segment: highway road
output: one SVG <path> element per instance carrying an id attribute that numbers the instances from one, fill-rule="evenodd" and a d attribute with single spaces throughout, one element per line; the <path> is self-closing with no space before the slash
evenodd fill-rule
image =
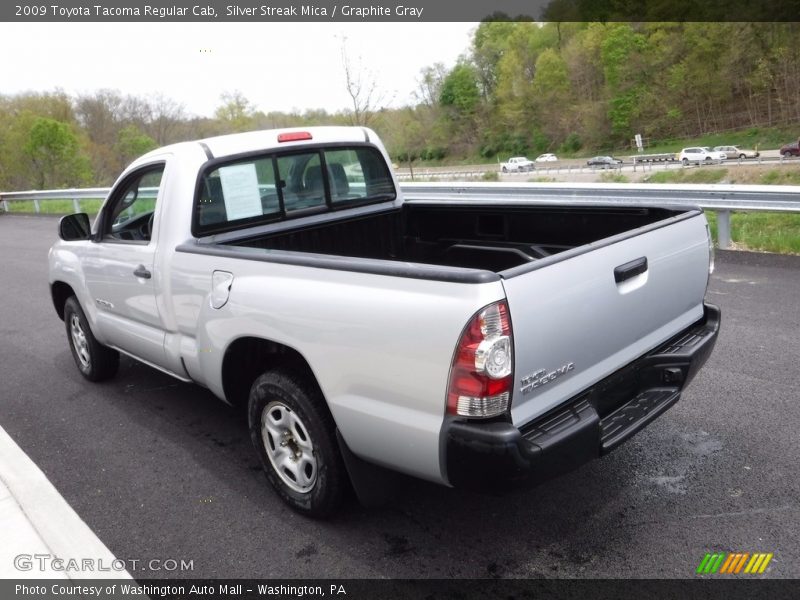
<path id="1" fill-rule="evenodd" d="M 501 182 L 521 182 L 539 179 L 549 179 L 575 181 L 593 181 L 602 176 L 608 177 L 615 174 L 621 174 L 633 179 L 665 170 L 678 171 L 685 169 L 694 169 L 752 167 L 760 166 L 769 167 L 788 167 L 800 164 L 800 159 L 796 158 L 782 159 L 777 150 L 766 150 L 759 159 L 727 160 L 718 163 L 697 165 L 691 164 L 685 167 L 679 162 L 649 162 L 634 164 L 630 156 L 617 157 L 625 161 L 616 169 L 606 169 L 602 167 L 591 167 L 587 165 L 587 159 L 560 159 L 554 162 L 537 163 L 535 171 L 500 173 L 500 164 L 484 164 L 480 165 L 429 167 L 418 166 L 414 168 L 414 179 L 418 181 L 435 180 L 462 180 L 466 178 L 481 179 L 486 172 L 497 172 Z M 401 165 L 396 171 L 401 181 L 411 181 L 410 169 Z"/>
<path id="2" fill-rule="evenodd" d="M 706 551 L 774 552 L 774 558 L 763 578 L 800 578 L 800 402 L 800 257 L 720 251 L 707 298 L 723 308 L 723 326 L 715 353 L 679 403 L 640 434 L 607 457 L 532 490 L 505 495 L 470 494 L 412 480 L 388 506 L 366 510 L 351 500 L 340 517 L 328 522 L 309 521 L 286 508 L 271 491 L 252 451 L 242 415 L 204 391 L 124 358 L 117 378 L 100 386 L 83 380 L 74 366 L 63 328 L 52 307 L 47 287 L 47 249 L 56 236 L 56 218 L 2 215 L 0 219 L 0 422 L 114 554 L 125 560 L 171 559 L 193 561 L 193 570 L 184 572 L 134 572 L 135 577 L 313 577 L 340 578 L 626 577 L 691 578 Z"/>

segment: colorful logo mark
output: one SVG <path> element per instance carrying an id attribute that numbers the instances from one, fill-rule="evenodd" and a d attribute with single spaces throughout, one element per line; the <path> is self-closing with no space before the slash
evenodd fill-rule
<path id="1" fill-rule="evenodd" d="M 732 553 L 719 552 L 715 553 L 707 553 L 697 568 L 696 574 L 760 574 L 764 572 L 774 555 L 773 553 Z"/>

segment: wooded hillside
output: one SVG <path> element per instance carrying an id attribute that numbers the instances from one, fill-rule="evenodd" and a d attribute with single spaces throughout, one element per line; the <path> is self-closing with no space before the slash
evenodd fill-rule
<path id="1" fill-rule="evenodd" d="M 396 160 L 453 160 L 546 152 L 589 153 L 626 147 L 637 132 L 652 140 L 673 139 L 747 128 L 797 125 L 800 136 L 800 61 L 798 57 L 799 23 L 546 23 L 494 21 L 480 24 L 459 62 L 450 69 L 438 63 L 421 69 L 414 105 L 389 109 L 370 104 L 370 97 L 351 93 L 353 107 L 333 114 L 318 109 L 294 114 L 270 112 L 268 107 L 257 107 L 235 90 L 223 96 L 213 117 L 190 117 L 180 104 L 164 96 L 141 98 L 106 89 L 72 98 L 59 90 L 0 97 L 0 189 L 10 190 L 108 184 L 133 157 L 165 143 L 251 129 L 320 124 L 368 124 L 380 133 Z M 351 74 L 343 68 L 342 86 L 351 85 Z"/>

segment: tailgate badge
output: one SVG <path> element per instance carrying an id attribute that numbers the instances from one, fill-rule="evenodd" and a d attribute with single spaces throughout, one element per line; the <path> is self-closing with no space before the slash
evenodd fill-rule
<path id="1" fill-rule="evenodd" d="M 551 371 L 544 369 L 540 369 L 531 374 L 521 378 L 521 392 L 524 394 L 549 383 L 573 370 L 575 366 L 573 362 L 569 362 Z"/>

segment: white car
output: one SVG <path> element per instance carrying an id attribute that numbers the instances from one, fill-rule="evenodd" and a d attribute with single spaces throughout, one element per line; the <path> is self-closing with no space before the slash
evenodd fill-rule
<path id="1" fill-rule="evenodd" d="M 506 162 L 501 164 L 501 170 L 503 173 L 512 172 L 516 172 L 533 171 L 535 167 L 534 162 L 527 158 L 522 156 L 518 157 L 512 157 Z"/>
<path id="2" fill-rule="evenodd" d="M 554 162 L 558 160 L 557 156 L 554 154 L 550 153 L 546 153 L 539 156 L 535 159 L 535 162 Z"/>
<path id="3" fill-rule="evenodd" d="M 717 151 L 713 151 L 707 147 L 691 147 L 682 149 L 677 159 L 687 166 L 690 163 L 700 164 L 723 161 L 727 158 L 725 152 Z"/>

